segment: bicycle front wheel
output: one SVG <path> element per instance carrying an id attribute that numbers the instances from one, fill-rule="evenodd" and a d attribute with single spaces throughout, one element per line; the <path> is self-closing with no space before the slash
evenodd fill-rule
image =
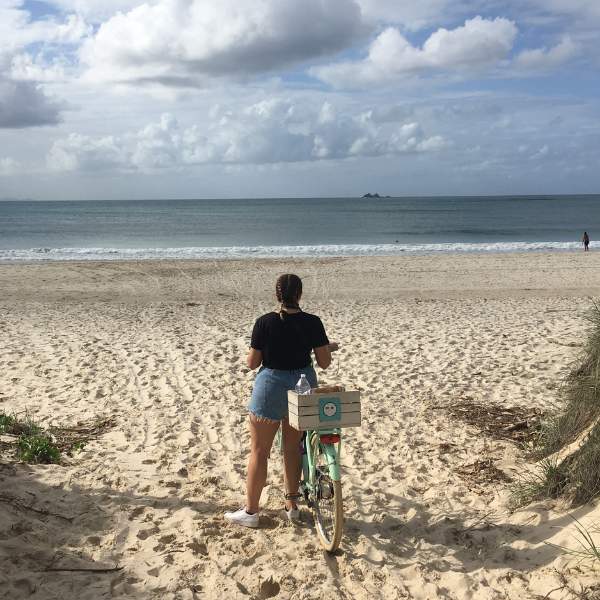
<path id="1" fill-rule="evenodd" d="M 341 481 L 332 479 L 330 469 L 331 453 L 327 453 L 320 441 L 318 436 L 315 436 L 315 490 L 313 507 L 318 538 L 321 544 L 327 552 L 334 552 L 340 545 L 343 527 L 343 502 Z M 328 450 L 335 451 L 331 446 Z"/>

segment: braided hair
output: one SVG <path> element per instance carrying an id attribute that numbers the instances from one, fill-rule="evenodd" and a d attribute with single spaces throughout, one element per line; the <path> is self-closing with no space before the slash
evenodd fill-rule
<path id="1" fill-rule="evenodd" d="M 286 312 L 284 309 L 288 308 L 295 309 L 300 309 L 298 302 L 302 293 L 302 281 L 296 274 L 284 274 L 279 276 L 276 282 L 276 296 L 281 305 L 279 312 L 281 320 L 284 320 Z"/>

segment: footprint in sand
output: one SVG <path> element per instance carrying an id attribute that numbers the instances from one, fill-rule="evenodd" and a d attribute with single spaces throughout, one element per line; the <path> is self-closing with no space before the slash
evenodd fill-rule
<path id="1" fill-rule="evenodd" d="M 129 520 L 131 521 L 135 519 L 141 515 L 145 512 L 146 508 L 142 506 L 141 506 L 134 508 L 129 515 Z"/>
<path id="2" fill-rule="evenodd" d="M 194 555 L 199 555 L 204 556 L 208 555 L 208 548 L 206 544 L 197 540 L 194 540 L 186 545 L 191 550 Z"/>
<path id="3" fill-rule="evenodd" d="M 270 578 L 260 583 L 258 592 L 258 596 L 261 600 L 275 597 L 275 596 L 279 595 L 281 588 L 280 584 L 271 577 Z"/>
<path id="4" fill-rule="evenodd" d="M 152 535 L 155 535 L 160 530 L 156 527 L 148 529 L 142 530 L 138 532 L 136 537 L 141 540 L 145 540 Z"/>

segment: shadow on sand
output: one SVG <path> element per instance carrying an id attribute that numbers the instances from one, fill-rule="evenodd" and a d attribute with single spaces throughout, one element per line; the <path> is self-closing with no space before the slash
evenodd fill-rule
<path id="1" fill-rule="evenodd" d="M 222 507 L 175 496 L 161 497 L 117 491 L 111 488 L 89 489 L 63 481 L 57 484 L 56 470 L 52 472 L 54 484 L 45 483 L 45 467 L 0 462 L 0 598 L 14 600 L 25 598 L 47 600 L 74 598 L 106 599 L 114 597 L 115 587 L 130 576 L 121 564 L 122 556 L 106 549 L 105 537 L 123 530 L 123 526 L 117 528 L 116 523 L 120 511 L 130 515 L 130 521 L 146 509 L 166 509 L 173 512 L 186 507 L 191 508 L 201 518 L 210 518 L 222 514 Z M 69 470 L 65 468 L 64 473 L 68 477 Z M 115 545 L 121 540 L 114 539 Z"/>

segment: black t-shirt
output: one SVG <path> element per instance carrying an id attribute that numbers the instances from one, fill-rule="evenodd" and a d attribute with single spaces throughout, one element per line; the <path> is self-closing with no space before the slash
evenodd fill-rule
<path id="1" fill-rule="evenodd" d="M 256 321 L 252 332 L 251 347 L 262 352 L 264 366 L 268 368 L 287 370 L 301 369 L 311 364 L 310 354 L 312 349 L 330 344 L 323 325 L 318 316 L 303 312 L 285 314 L 282 321 L 280 313 L 272 312 L 262 316 Z"/>

